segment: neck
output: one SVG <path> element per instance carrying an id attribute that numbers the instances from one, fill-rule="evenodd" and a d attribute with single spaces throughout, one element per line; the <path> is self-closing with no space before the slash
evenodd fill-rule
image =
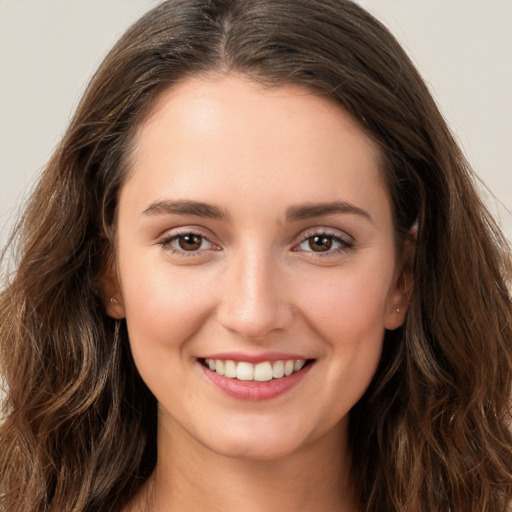
<path id="1" fill-rule="evenodd" d="M 172 510 L 176 512 L 197 512 L 206 510 L 228 512 L 242 511 L 249 512 L 292 510 L 298 512 L 353 512 L 357 510 L 349 473 L 350 460 L 346 440 L 346 426 L 342 425 L 333 429 L 320 438 L 290 454 L 270 460 L 259 460 L 228 457 L 214 452 L 200 444 L 186 433 L 174 425 L 172 429 L 160 426 L 158 440 L 158 459 L 156 469 L 137 499 L 138 505 L 127 510 L 158 512 Z"/>

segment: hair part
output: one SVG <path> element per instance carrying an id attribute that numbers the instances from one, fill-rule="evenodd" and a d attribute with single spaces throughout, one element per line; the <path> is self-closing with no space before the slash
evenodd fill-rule
<path id="1" fill-rule="evenodd" d="M 414 288 L 404 328 L 386 333 L 382 360 L 371 386 L 351 412 L 350 429 L 354 479 L 363 512 L 415 511 L 504 512 L 512 497 L 512 448 L 510 402 L 512 387 L 512 314 L 509 290 L 512 274 L 510 252 L 501 233 L 476 193 L 474 178 L 425 85 L 406 54 L 386 28 L 354 3 L 348 0 L 179 0 L 163 2 L 131 27 L 109 53 L 92 80 L 61 143 L 44 172 L 16 232 L 19 254 L 18 269 L 0 296 L 0 359 L 7 388 L 0 431 L 0 505 L 7 511 L 116 511 L 141 488 L 156 462 L 156 401 L 138 374 L 131 357 L 125 325 L 116 331 L 115 321 L 106 315 L 98 280 L 112 256 L 118 193 L 127 176 L 136 129 L 148 116 L 162 92 L 188 77 L 217 72 L 238 72 L 271 87 L 289 83 L 304 86 L 342 105 L 379 146 L 384 157 L 382 172 L 391 197 L 397 240 L 407 240 L 415 229 Z"/>

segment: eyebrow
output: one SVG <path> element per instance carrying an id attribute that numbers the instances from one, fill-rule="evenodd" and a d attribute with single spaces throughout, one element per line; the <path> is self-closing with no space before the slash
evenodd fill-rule
<path id="1" fill-rule="evenodd" d="M 228 220 L 230 216 L 228 212 L 214 205 L 203 202 L 191 200 L 160 200 L 152 203 L 143 211 L 143 215 L 152 216 L 165 214 L 188 215 L 211 218 L 218 220 Z M 311 218 L 335 214 L 352 214 L 361 216 L 365 218 L 373 224 L 374 220 L 368 212 L 357 206 L 345 201 L 333 201 L 335 202 L 316 203 L 297 205 L 289 207 L 286 212 L 286 217 L 287 221 L 298 221 Z"/>
<path id="2" fill-rule="evenodd" d="M 315 203 L 293 206 L 287 209 L 286 214 L 286 219 L 289 221 L 298 221 L 311 218 L 334 214 L 352 214 L 361 216 L 367 219 L 370 223 L 374 224 L 374 220 L 368 212 L 357 206 L 345 201 L 333 201 L 335 202 Z"/>
<path id="3" fill-rule="evenodd" d="M 204 217 L 220 220 L 227 220 L 229 216 L 228 212 L 216 206 L 202 202 L 190 200 L 179 200 L 175 201 L 171 200 L 160 200 L 152 203 L 143 212 L 144 215 L 150 216 L 166 214 L 189 215 Z"/>

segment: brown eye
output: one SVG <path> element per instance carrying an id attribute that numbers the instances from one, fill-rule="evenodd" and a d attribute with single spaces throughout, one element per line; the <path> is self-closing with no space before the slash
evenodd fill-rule
<path id="1" fill-rule="evenodd" d="M 310 249 L 315 252 L 323 252 L 327 251 L 331 249 L 333 244 L 333 237 L 326 235 L 317 235 L 309 238 L 308 244 Z"/>
<path id="2" fill-rule="evenodd" d="M 200 249 L 203 241 L 203 237 L 196 234 L 190 233 L 188 234 L 180 235 L 178 238 L 178 244 L 180 248 L 185 251 L 195 251 Z"/>
<path id="3" fill-rule="evenodd" d="M 317 255 L 318 256 L 335 256 L 347 251 L 354 247 L 354 242 L 347 237 L 320 231 L 304 237 L 300 243 L 293 249 L 303 252 Z"/>
<path id="4" fill-rule="evenodd" d="M 220 250 L 220 248 L 209 241 L 209 239 L 202 235 L 194 232 L 185 232 L 168 236 L 160 241 L 159 243 L 164 249 L 166 251 L 178 256 L 199 256 L 204 255 L 205 251 Z"/>

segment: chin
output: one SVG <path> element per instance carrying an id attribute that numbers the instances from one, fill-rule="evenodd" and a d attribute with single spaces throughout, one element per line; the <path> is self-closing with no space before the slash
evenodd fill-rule
<path id="1" fill-rule="evenodd" d="M 201 444 L 214 453 L 233 459 L 263 461 L 273 461 L 291 456 L 298 453 L 321 436 L 314 429 L 300 428 L 298 423 L 292 424 L 288 422 L 274 422 L 262 420 L 258 421 L 248 421 L 241 424 L 231 424 L 227 429 L 224 424 L 222 429 L 216 430 L 212 428 L 202 437 Z"/>
<path id="2" fill-rule="evenodd" d="M 283 439 L 274 439 L 270 440 L 264 439 L 256 440 L 251 435 L 246 439 L 233 439 L 228 441 L 215 443 L 210 442 L 208 448 L 217 454 L 225 457 L 239 460 L 270 461 L 274 461 L 285 458 L 299 451 L 300 445 L 288 442 L 283 442 Z"/>

